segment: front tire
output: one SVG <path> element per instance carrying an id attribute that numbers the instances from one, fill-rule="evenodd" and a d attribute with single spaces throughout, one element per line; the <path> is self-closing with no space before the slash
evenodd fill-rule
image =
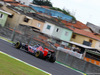
<path id="1" fill-rule="evenodd" d="M 22 45 L 22 43 L 18 41 L 17 43 L 16 41 L 15 47 L 16 49 L 20 49 Z"/>

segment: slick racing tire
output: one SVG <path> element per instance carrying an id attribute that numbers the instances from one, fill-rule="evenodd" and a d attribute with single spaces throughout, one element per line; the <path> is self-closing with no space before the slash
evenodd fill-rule
<path id="1" fill-rule="evenodd" d="M 51 56 L 53 57 L 50 57 L 49 61 L 53 63 L 56 61 L 56 57 L 55 56 Z"/>
<path id="2" fill-rule="evenodd" d="M 41 51 L 37 51 L 35 54 L 35 57 L 39 58 L 43 58 L 43 53 Z"/>
<path id="3" fill-rule="evenodd" d="M 17 43 L 16 41 L 15 47 L 16 49 L 20 49 L 22 45 L 22 43 L 18 41 Z"/>

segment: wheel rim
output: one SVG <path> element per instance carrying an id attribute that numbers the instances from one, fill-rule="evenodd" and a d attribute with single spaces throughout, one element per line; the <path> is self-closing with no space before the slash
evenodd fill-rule
<path id="1" fill-rule="evenodd" d="M 35 56 L 38 57 L 40 53 L 39 50 L 38 53 L 37 51 Z"/>
<path id="2" fill-rule="evenodd" d="M 15 46 L 17 48 L 18 47 L 20 43 L 18 41 Z"/>

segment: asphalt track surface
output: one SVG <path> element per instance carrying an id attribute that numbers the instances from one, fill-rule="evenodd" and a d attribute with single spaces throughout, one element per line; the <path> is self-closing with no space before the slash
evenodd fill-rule
<path id="1" fill-rule="evenodd" d="M 19 59 L 30 64 L 39 68 L 43 70 L 52 74 L 53 75 L 84 75 L 80 73 L 69 68 L 63 66 L 56 63 L 52 63 L 41 59 L 37 58 L 32 55 L 27 53 L 22 50 L 15 49 L 11 44 L 7 42 L 0 39 L 0 51 L 2 51 L 6 53 Z"/>

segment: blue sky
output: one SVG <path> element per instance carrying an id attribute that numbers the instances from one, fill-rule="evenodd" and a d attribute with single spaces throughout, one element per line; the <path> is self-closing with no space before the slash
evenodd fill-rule
<path id="1" fill-rule="evenodd" d="M 62 9 L 65 8 L 63 9 L 69 10 L 72 14 L 73 15 L 77 18 L 76 19 L 84 23 L 85 24 L 88 22 L 92 23 L 98 26 L 100 26 L 100 0 L 51 0 L 52 3 L 54 7 L 58 7 Z"/>

